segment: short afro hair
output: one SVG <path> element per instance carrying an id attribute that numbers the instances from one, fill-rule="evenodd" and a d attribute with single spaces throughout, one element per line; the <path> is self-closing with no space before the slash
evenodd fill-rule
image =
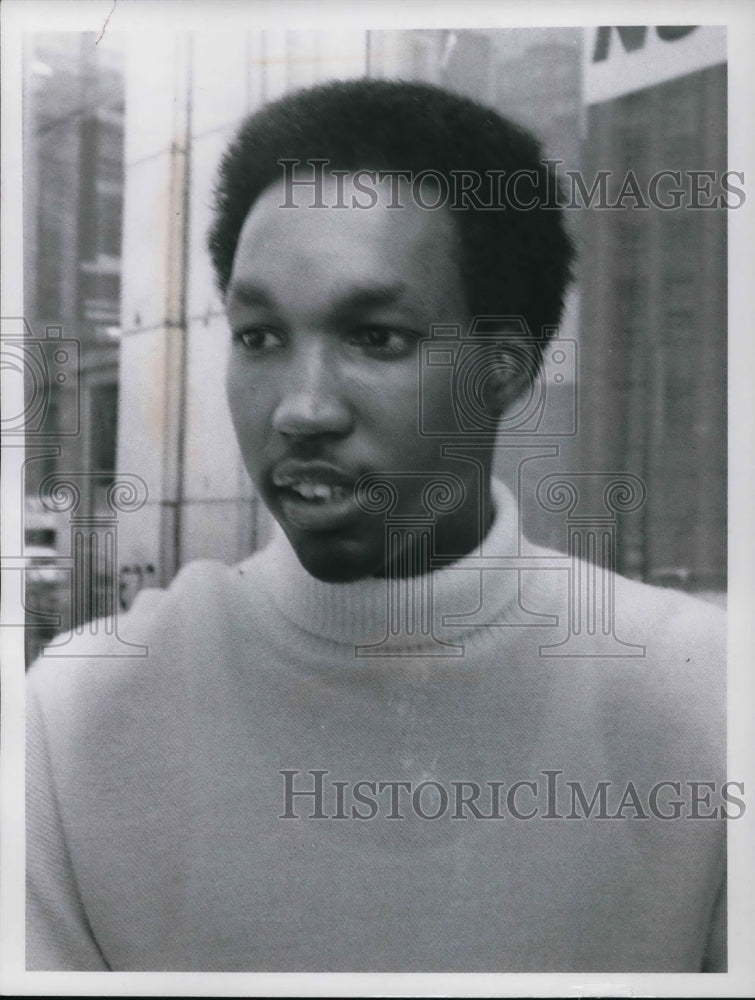
<path id="1" fill-rule="evenodd" d="M 333 170 L 431 171 L 444 175 L 453 191 L 454 172 L 474 172 L 483 177 L 529 171 L 527 194 L 536 206 L 527 210 L 511 206 L 486 210 L 465 205 L 451 211 L 457 225 L 459 268 L 469 310 L 475 316 L 524 316 L 537 344 L 535 366 L 539 365 L 543 334 L 559 324 L 574 253 L 558 203 L 558 184 L 545 164 L 539 143 L 527 132 L 489 108 L 467 98 L 424 83 L 363 78 L 329 83 L 289 94 L 244 120 L 221 161 L 214 196 L 214 214 L 208 242 L 219 291 L 226 291 L 242 226 L 254 202 L 266 188 L 283 180 L 282 160 L 326 160 Z"/>

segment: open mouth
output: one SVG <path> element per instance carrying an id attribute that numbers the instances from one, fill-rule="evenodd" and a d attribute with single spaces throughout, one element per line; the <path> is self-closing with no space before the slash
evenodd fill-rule
<path id="1" fill-rule="evenodd" d="M 302 463 L 292 459 L 280 464 L 273 472 L 272 480 L 278 494 L 280 509 L 285 519 L 301 528 L 312 530 L 324 530 L 337 529 L 359 512 L 354 497 L 354 479 L 344 471 L 327 463 Z"/>
<path id="2" fill-rule="evenodd" d="M 351 491 L 340 485 L 304 481 L 290 484 L 283 488 L 290 491 L 303 500 L 317 504 L 341 503 L 351 496 Z"/>

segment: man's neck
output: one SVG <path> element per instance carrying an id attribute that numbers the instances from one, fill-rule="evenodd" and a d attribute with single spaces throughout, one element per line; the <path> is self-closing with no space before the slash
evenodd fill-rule
<path id="1" fill-rule="evenodd" d="M 386 526 L 386 561 L 381 571 L 373 575 L 379 578 L 397 579 L 423 575 L 454 564 L 479 548 L 488 533 L 495 518 L 495 508 L 488 481 L 484 494 L 472 496 L 450 515 L 439 514 L 434 518 L 425 518 Z"/>

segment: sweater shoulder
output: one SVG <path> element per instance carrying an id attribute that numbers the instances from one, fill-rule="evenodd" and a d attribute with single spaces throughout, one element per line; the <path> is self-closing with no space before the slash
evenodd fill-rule
<path id="1" fill-rule="evenodd" d="M 626 667 L 619 700 L 613 690 L 604 695 L 604 704 L 610 704 L 612 724 L 632 733 L 646 755 L 675 765 L 679 773 L 689 771 L 694 779 L 724 781 L 726 772 L 727 671 L 726 615 L 722 608 L 680 592 L 617 578 L 617 633 L 621 639 L 639 632 L 645 651 L 637 669 Z"/>
<path id="2" fill-rule="evenodd" d="M 583 594 L 580 606 L 574 607 L 580 599 L 576 594 L 569 593 L 569 613 L 577 610 L 585 622 L 589 610 L 606 610 L 607 617 L 600 627 L 611 628 L 622 639 L 621 631 L 634 637 L 630 641 L 649 645 L 665 662 L 692 661 L 696 652 L 704 650 L 710 654 L 718 654 L 718 660 L 725 659 L 726 635 L 726 613 L 723 607 L 693 595 L 669 588 L 659 587 L 615 573 L 608 573 L 604 580 L 586 561 L 576 561 L 577 570 L 571 577 L 579 576 L 583 581 L 593 574 L 594 584 L 591 600 L 596 603 L 589 609 Z M 560 586 L 558 579 L 560 575 L 547 570 L 537 574 L 537 588 L 546 592 Z M 564 553 L 533 546 L 531 552 L 553 566 L 564 561 Z"/>
<path id="3" fill-rule="evenodd" d="M 693 719 L 714 718 L 725 710 L 727 655 L 727 627 L 725 611 L 720 607 L 678 591 L 648 585 L 616 576 L 615 600 L 616 606 L 616 630 L 619 638 L 636 636 L 645 648 L 643 680 L 646 696 L 670 703 L 672 709 Z"/>
<path id="4" fill-rule="evenodd" d="M 726 649 L 726 613 L 723 608 L 703 599 L 675 590 L 650 585 L 615 574 L 614 578 L 614 594 L 616 627 L 644 632 L 651 651 L 662 657 L 669 664 L 701 662 L 701 657 L 714 658 L 719 667 L 725 663 Z"/>
<path id="5" fill-rule="evenodd" d="M 184 566 L 166 589 L 148 588 L 139 593 L 130 609 L 111 620 L 100 619 L 57 637 L 31 666 L 27 675 L 27 690 L 32 700 L 39 702 L 44 715 L 77 718 L 84 714 L 95 715 L 100 704 L 112 704 L 116 696 L 135 693 L 144 701 L 154 685 L 167 683 L 178 674 L 185 674 L 198 659 L 198 655 L 182 655 L 193 650 L 195 654 L 208 647 L 222 630 L 238 579 L 237 570 L 218 561 L 198 560 Z"/>
<path id="6" fill-rule="evenodd" d="M 607 747 L 623 739 L 653 755 L 679 760 L 685 756 L 722 761 L 725 746 L 727 657 L 726 612 L 719 606 L 675 590 L 654 586 L 611 573 L 603 582 L 590 613 L 599 608 L 607 613 L 593 617 L 593 636 L 586 635 L 590 627 L 583 591 L 580 606 L 572 593 L 560 605 L 559 641 L 580 629 L 581 642 L 556 644 L 541 652 L 540 661 L 564 704 L 574 705 L 577 698 L 582 704 L 579 714 L 604 734 Z M 539 573 L 539 610 L 549 610 L 546 592 L 556 593 L 558 573 Z M 582 583 L 594 570 L 584 561 L 575 567 L 574 577 L 581 575 Z M 600 642 L 604 631 L 612 637 L 610 642 Z M 555 557 L 555 553 L 540 550 L 540 554 Z M 581 649 L 583 655 L 567 655 Z"/>

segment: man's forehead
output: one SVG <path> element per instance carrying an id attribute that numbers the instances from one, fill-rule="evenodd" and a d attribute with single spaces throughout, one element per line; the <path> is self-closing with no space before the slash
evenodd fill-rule
<path id="1" fill-rule="evenodd" d="M 410 178 L 396 173 L 385 176 L 376 171 L 361 170 L 353 173 L 324 171 L 315 175 L 289 176 L 273 183 L 262 192 L 251 207 L 244 224 L 245 228 L 251 224 L 256 228 L 310 226 L 316 221 L 322 225 L 360 226 L 367 232 L 386 228 L 401 229 L 405 232 L 428 228 L 428 222 L 438 235 L 444 228 L 449 234 L 455 231 L 449 210 L 445 205 L 429 208 L 415 197 L 416 192 Z"/>
<path id="2" fill-rule="evenodd" d="M 314 168 L 305 163 L 292 168 L 282 169 L 280 180 L 273 183 L 263 192 L 258 201 L 268 198 L 274 199 L 281 207 L 301 209 L 314 208 L 321 211 L 324 207 L 340 210 L 354 206 L 358 212 L 391 206 L 392 210 L 414 203 L 414 207 L 418 207 L 412 193 L 412 177 L 408 171 L 382 171 L 366 168 L 348 170 L 327 166 Z"/>
<path id="3" fill-rule="evenodd" d="M 403 257 L 418 256 L 427 259 L 444 255 L 453 256 L 456 234 L 450 214 L 446 209 L 426 211 L 408 199 L 403 199 L 399 207 L 395 207 L 395 191 L 390 180 L 375 180 L 373 204 L 365 205 L 365 198 L 352 202 L 351 194 L 358 194 L 359 175 L 334 176 L 324 173 L 321 187 L 290 187 L 282 180 L 266 188 L 253 204 L 243 225 L 237 248 L 234 276 L 237 280 L 240 260 L 264 262 L 265 269 L 274 267 L 276 261 L 291 263 L 295 258 L 303 263 L 312 258 L 342 258 L 343 246 L 347 246 L 367 270 Z M 389 275 L 393 269 L 380 266 Z"/>
<path id="4" fill-rule="evenodd" d="M 381 182 L 377 204 L 370 208 L 349 207 L 312 206 L 312 189 L 294 190 L 295 200 L 287 202 L 285 186 L 281 181 L 266 189 L 252 206 L 240 234 L 226 300 L 229 307 L 285 305 L 292 310 L 354 309 L 396 305 L 404 309 L 428 313 L 456 311 L 463 296 L 456 258 L 456 233 L 448 210 L 430 212 L 408 203 L 398 209 L 390 208 L 393 194 L 389 182 Z M 323 177 L 323 199 L 341 193 L 341 177 Z M 346 193 L 353 177 L 343 177 Z"/>

